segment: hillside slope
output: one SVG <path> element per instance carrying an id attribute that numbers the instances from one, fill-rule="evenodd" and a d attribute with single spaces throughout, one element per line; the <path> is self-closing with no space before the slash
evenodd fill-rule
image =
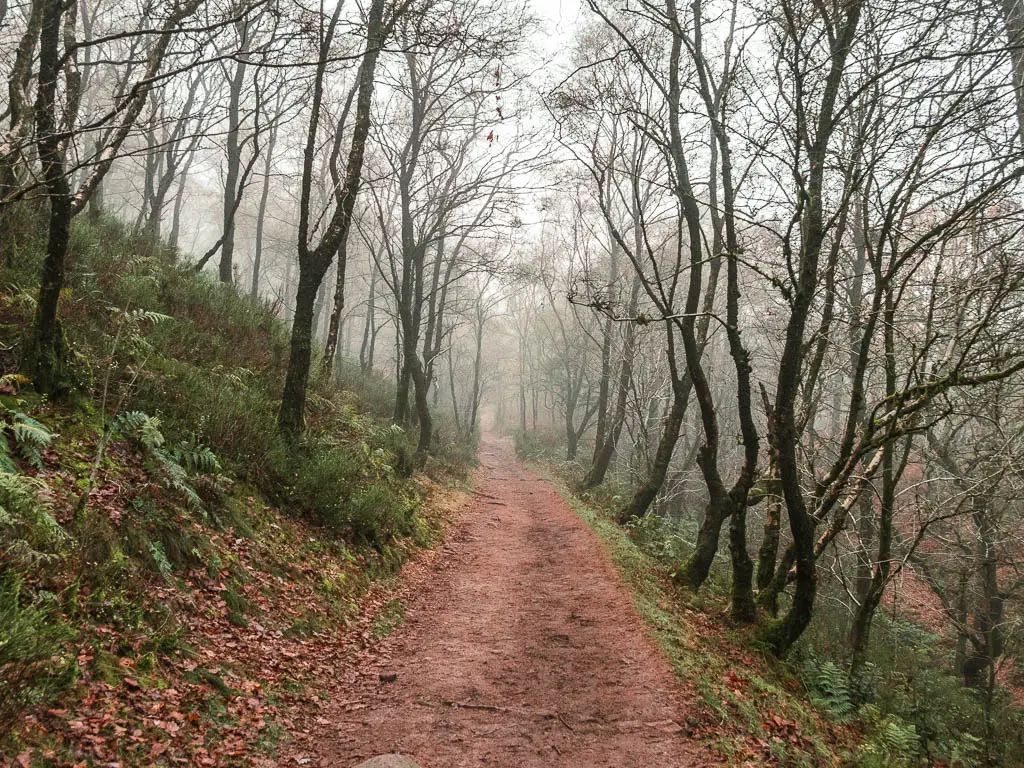
<path id="1" fill-rule="evenodd" d="M 5 244 L 0 281 L 0 519 L 0 753 L 3 765 L 246 765 L 272 755 L 296 713 L 327 693 L 315 682 L 380 632 L 374 615 L 388 600 L 367 588 L 389 578 L 413 551 L 435 540 L 471 453 L 444 445 L 423 476 L 408 477 L 406 434 L 387 423 L 387 384 L 346 369 L 339 384 L 315 383 L 307 437 L 300 446 L 279 440 L 274 413 L 283 375 L 286 329 L 267 307 L 174 262 L 174 254 L 132 237 L 114 221 L 76 221 L 61 317 L 77 389 L 55 402 L 39 397 L 17 372 L 19 346 L 31 319 L 44 229 L 23 210 L 22 235 Z"/>

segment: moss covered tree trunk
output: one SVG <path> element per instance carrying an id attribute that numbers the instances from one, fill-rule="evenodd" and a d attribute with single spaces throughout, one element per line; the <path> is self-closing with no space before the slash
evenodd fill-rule
<path id="1" fill-rule="evenodd" d="M 24 367 L 39 391 L 50 395 L 65 387 L 64 359 L 65 351 L 58 316 L 59 298 L 64 285 L 65 263 L 70 240 L 70 229 L 73 212 L 70 186 L 65 167 L 64 151 L 56 120 L 56 96 L 60 66 L 59 42 L 64 6 L 63 0 L 44 0 L 40 29 L 40 57 L 35 117 L 38 136 L 38 149 L 49 206 L 48 240 L 35 316 Z"/>
<path id="2" fill-rule="evenodd" d="M 285 435 L 294 436 L 302 434 L 313 340 L 313 326 L 317 293 L 326 271 L 326 264 L 320 271 L 308 266 L 303 271 L 301 264 L 291 331 L 289 361 L 278 420 L 280 428 Z"/>

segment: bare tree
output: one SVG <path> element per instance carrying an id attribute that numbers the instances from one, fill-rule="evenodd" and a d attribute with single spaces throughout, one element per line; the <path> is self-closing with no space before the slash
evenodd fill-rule
<path id="1" fill-rule="evenodd" d="M 343 261 L 362 175 L 363 161 L 371 125 L 371 103 L 374 86 L 374 75 L 381 50 L 404 6 L 393 9 L 389 19 L 385 18 L 385 0 L 373 0 L 366 20 L 366 46 L 358 68 L 356 106 L 343 186 L 338 190 L 334 210 L 317 245 L 311 245 L 312 227 L 311 196 L 324 92 L 324 82 L 342 6 L 338 4 L 329 20 L 320 17 L 320 36 L 306 141 L 303 156 L 298 235 L 298 258 L 299 272 L 294 316 L 292 327 L 289 361 L 278 420 L 281 431 L 292 438 L 302 433 L 312 347 L 314 304 L 321 284 L 336 254 Z"/>

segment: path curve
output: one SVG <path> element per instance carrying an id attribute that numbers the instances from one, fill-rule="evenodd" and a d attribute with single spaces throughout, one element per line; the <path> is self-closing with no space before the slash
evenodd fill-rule
<path id="1" fill-rule="evenodd" d="M 601 542 L 547 482 L 520 465 L 508 440 L 487 436 L 482 447 L 473 500 L 440 558 L 445 563 L 406 609 L 406 623 L 387 640 L 380 660 L 360 673 L 352 687 L 320 717 L 321 731 L 303 740 L 304 764 L 347 768 L 375 754 L 399 752 L 410 756 L 425 768 L 458 768 L 462 766 L 672 768 L 700 765 L 695 747 L 680 732 L 688 707 L 669 665 L 643 627 L 632 600 Z"/>

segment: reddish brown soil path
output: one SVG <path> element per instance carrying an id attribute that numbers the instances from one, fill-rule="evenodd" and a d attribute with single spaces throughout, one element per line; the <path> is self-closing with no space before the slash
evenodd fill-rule
<path id="1" fill-rule="evenodd" d="M 406 754 L 427 768 L 556 766 L 673 767 L 700 765 L 695 748 L 679 733 L 688 708 L 669 666 L 643 628 L 631 598 L 599 540 L 546 482 L 519 465 L 508 442 L 489 437 L 483 446 L 473 500 L 428 578 L 406 610 L 406 623 L 387 640 L 381 657 L 360 672 L 337 700 L 324 709 L 317 732 L 300 738 L 289 749 L 291 763 L 347 768 L 373 755 L 395 752 Z"/>

